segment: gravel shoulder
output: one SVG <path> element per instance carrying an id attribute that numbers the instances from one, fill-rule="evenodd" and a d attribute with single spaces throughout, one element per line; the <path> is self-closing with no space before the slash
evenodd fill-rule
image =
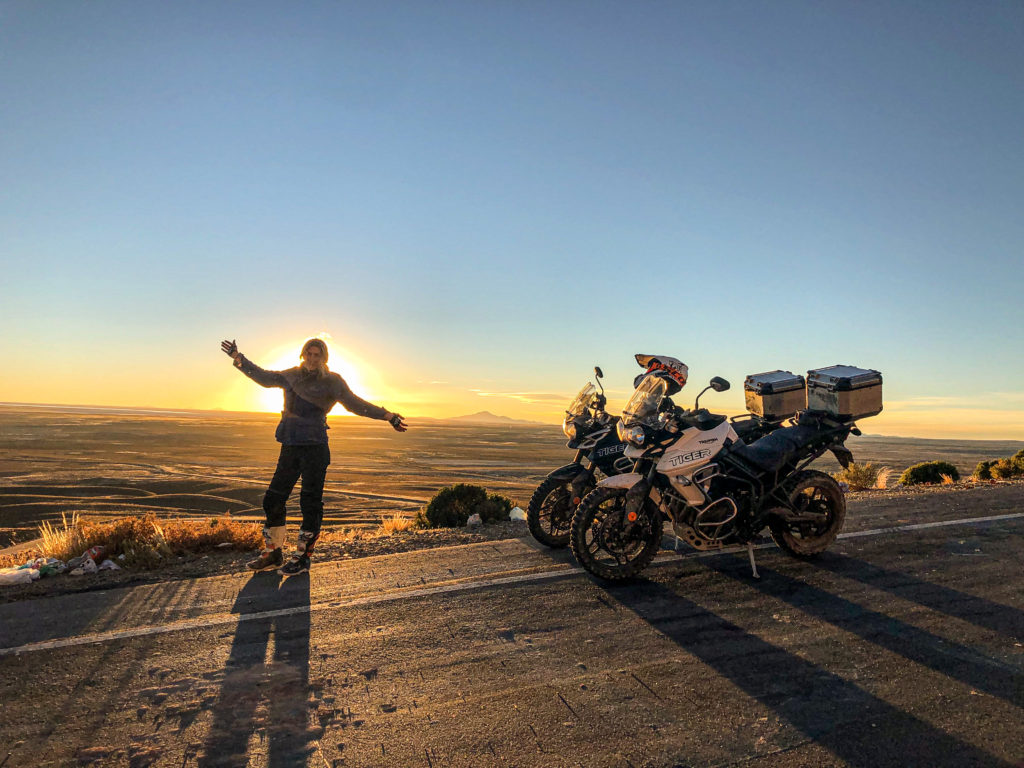
<path id="1" fill-rule="evenodd" d="M 973 483 L 966 482 L 945 486 L 917 486 L 849 493 L 846 530 L 867 529 L 883 522 L 901 524 L 917 522 L 915 511 L 942 510 L 942 516 L 980 516 L 1008 511 L 1024 511 L 1024 480 Z M 141 584 L 193 579 L 242 572 L 253 552 L 226 549 L 180 556 L 157 569 L 144 571 L 106 571 L 75 578 L 64 574 L 40 579 L 32 584 L 0 587 L 0 603 Z M 529 537 L 526 523 L 512 521 L 473 528 L 404 531 L 386 535 L 342 535 L 328 530 L 318 544 L 315 563 L 376 556 L 434 548 Z"/>

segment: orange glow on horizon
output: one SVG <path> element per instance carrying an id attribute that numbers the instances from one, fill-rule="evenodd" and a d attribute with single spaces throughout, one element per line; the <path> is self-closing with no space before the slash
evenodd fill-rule
<path id="1" fill-rule="evenodd" d="M 321 333 L 313 338 L 322 338 L 329 345 L 328 368 L 342 376 L 353 392 L 362 398 L 373 402 L 374 392 L 370 382 L 376 379 L 376 372 L 366 363 L 350 351 L 333 343 L 329 334 Z M 280 413 L 283 403 L 283 391 L 278 387 L 264 388 L 240 375 L 239 380 L 233 384 L 231 393 L 227 393 L 225 407 L 231 410 L 272 413 Z M 247 355 L 255 364 L 267 370 L 278 371 L 292 369 L 300 364 L 300 351 L 307 338 L 275 348 L 264 355 Z M 345 409 L 339 406 L 332 411 L 330 415 L 349 415 Z"/>

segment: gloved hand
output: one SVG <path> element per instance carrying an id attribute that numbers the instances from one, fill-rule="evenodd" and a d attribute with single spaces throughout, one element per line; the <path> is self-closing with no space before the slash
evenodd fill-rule
<path id="1" fill-rule="evenodd" d="M 407 431 L 408 427 L 401 415 L 397 413 L 392 413 L 388 420 L 391 426 L 397 431 L 402 432 Z"/>
<path id="2" fill-rule="evenodd" d="M 229 341 L 225 340 L 221 342 L 221 350 L 235 361 L 241 355 L 236 344 L 235 340 Z"/>

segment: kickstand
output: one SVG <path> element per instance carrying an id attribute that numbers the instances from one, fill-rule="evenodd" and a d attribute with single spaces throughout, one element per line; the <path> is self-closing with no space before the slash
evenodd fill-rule
<path id="1" fill-rule="evenodd" d="M 752 541 L 748 541 L 748 553 L 749 559 L 753 574 L 753 579 L 760 579 L 760 577 L 757 570 L 754 553 L 754 546 Z"/>

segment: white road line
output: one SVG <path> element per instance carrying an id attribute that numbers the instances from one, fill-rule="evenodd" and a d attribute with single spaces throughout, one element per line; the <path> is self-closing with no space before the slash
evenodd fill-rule
<path id="1" fill-rule="evenodd" d="M 17 655 L 22 653 L 106 642 L 117 640 L 247 622 L 330 609 L 340 609 L 471 590 L 500 585 L 535 582 L 585 573 L 581 567 L 562 566 L 550 571 L 487 579 L 387 593 L 344 600 L 245 614 L 223 614 L 153 626 L 71 637 L 0 649 L 0 656 Z M 976 525 L 999 521 L 1024 518 L 1024 513 L 1012 513 L 1002 515 L 880 528 L 841 534 L 839 539 L 854 538 L 961 525 Z M 741 549 L 731 548 L 724 550 L 661 555 L 654 562 L 659 565 L 690 559 L 712 556 Z M 775 547 L 774 543 L 763 543 L 756 548 L 761 549 Z"/>

